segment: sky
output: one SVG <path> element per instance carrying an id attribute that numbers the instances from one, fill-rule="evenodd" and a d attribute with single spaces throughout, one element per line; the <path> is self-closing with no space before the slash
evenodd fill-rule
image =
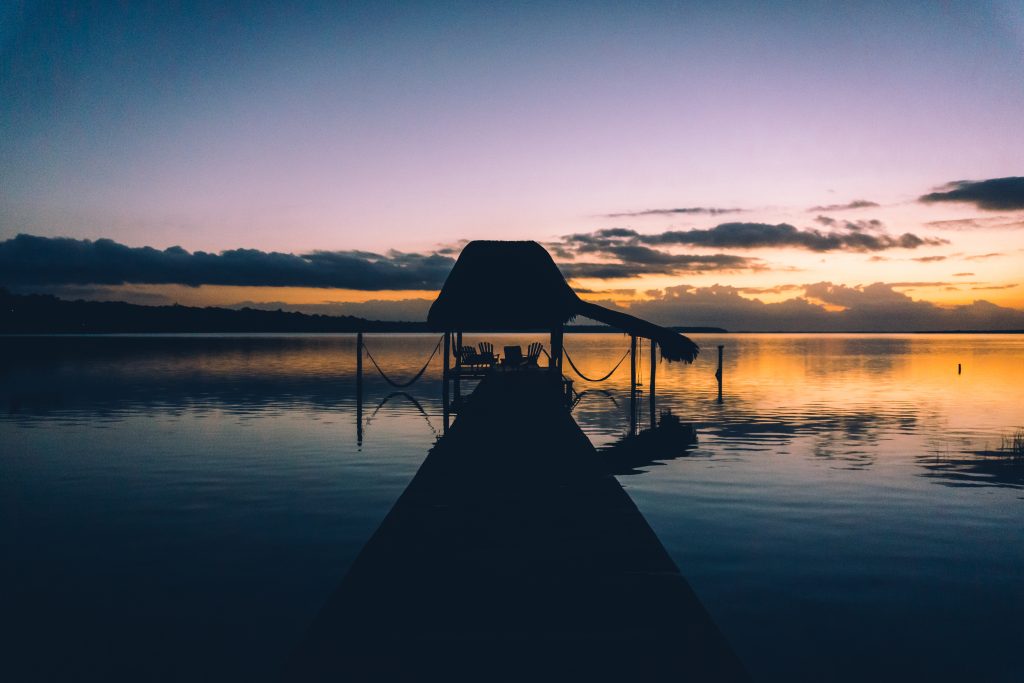
<path id="1" fill-rule="evenodd" d="M 245 3 L 183 2 L 11 2 L 0 8 L 0 286 L 68 297 L 198 305 L 254 305 L 392 319 L 421 319 L 464 242 L 473 239 L 533 239 L 544 243 L 581 295 L 666 323 L 748 329 L 1024 329 L 1024 5 L 1019 2 L 864 3 Z"/>

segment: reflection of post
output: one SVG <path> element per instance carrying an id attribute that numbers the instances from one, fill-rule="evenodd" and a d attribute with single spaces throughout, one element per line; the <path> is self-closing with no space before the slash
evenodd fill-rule
<path id="1" fill-rule="evenodd" d="M 723 353 L 724 345 L 717 345 L 718 353 L 718 367 L 715 374 L 718 384 L 718 396 L 717 401 L 722 404 L 723 400 Z"/>
<path id="2" fill-rule="evenodd" d="M 631 435 L 635 435 L 637 430 L 637 409 L 636 405 L 637 393 L 637 380 L 636 376 L 637 372 L 636 358 L 637 346 L 637 336 L 631 335 L 630 354 L 631 369 L 630 382 L 630 431 Z"/>
<path id="3" fill-rule="evenodd" d="M 456 333 L 454 349 L 454 379 L 453 383 L 454 391 L 454 404 L 457 410 L 461 400 L 461 377 L 463 333 L 460 331 Z"/>
<path id="4" fill-rule="evenodd" d="M 443 354 L 442 377 L 442 385 L 443 395 L 442 399 L 444 432 L 447 432 L 449 424 L 449 415 L 450 411 L 449 402 L 449 368 L 451 336 L 451 332 L 445 332 L 443 338 Z"/>
<path id="5" fill-rule="evenodd" d="M 657 343 L 653 338 L 650 342 L 650 368 L 649 399 L 650 425 L 652 429 L 656 427 L 656 391 Z"/>
<path id="6" fill-rule="evenodd" d="M 362 364 L 363 356 L 363 333 L 358 331 L 356 342 L 356 407 L 357 429 L 357 446 L 361 447 L 363 438 L 362 402 L 363 396 Z"/>

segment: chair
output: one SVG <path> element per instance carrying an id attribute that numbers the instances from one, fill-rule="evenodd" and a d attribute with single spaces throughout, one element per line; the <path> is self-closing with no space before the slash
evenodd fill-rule
<path id="1" fill-rule="evenodd" d="M 518 346 L 504 346 L 504 360 L 503 364 L 507 367 L 518 367 L 523 364 L 524 360 L 521 347 L 517 345 Z"/>
<path id="2" fill-rule="evenodd" d="M 480 356 L 472 346 L 462 346 L 460 350 L 460 360 L 462 365 L 467 366 L 473 366 L 480 363 Z"/>
<path id="3" fill-rule="evenodd" d="M 525 362 L 526 365 L 531 366 L 537 366 L 539 357 L 543 349 L 543 345 L 539 342 L 534 342 L 529 345 Z"/>
<path id="4" fill-rule="evenodd" d="M 480 342 L 478 345 L 481 362 L 491 366 L 495 365 L 497 362 L 497 358 L 494 353 L 494 348 L 492 343 L 488 342 Z"/>

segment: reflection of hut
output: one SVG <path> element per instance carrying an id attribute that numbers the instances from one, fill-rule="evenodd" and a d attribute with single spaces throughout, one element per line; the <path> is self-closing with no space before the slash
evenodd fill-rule
<path id="1" fill-rule="evenodd" d="M 549 254 L 540 244 L 532 241 L 472 241 L 465 246 L 428 314 L 428 324 L 433 330 L 460 335 L 467 331 L 548 331 L 551 336 L 550 346 L 551 368 L 560 372 L 562 365 L 562 340 L 564 324 L 581 315 L 630 334 L 634 341 L 639 337 L 650 339 L 653 358 L 655 348 L 660 347 L 662 357 L 669 361 L 693 362 L 699 347 L 688 338 L 674 331 L 623 313 L 581 300 L 568 284 Z"/>

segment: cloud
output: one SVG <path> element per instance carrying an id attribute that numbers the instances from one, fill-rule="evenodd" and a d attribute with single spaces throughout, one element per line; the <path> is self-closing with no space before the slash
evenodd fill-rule
<path id="1" fill-rule="evenodd" d="M 720 224 L 712 228 L 680 231 L 667 231 L 655 234 L 642 234 L 630 229 L 617 228 L 564 236 L 564 245 L 578 252 L 606 252 L 616 245 L 633 244 L 656 246 L 696 246 L 714 248 L 779 248 L 794 247 L 819 252 L 842 250 L 864 252 L 897 248 L 912 249 L 922 246 L 933 246 L 947 244 L 946 240 L 919 237 L 909 232 L 898 236 L 884 234 L 869 234 L 868 230 L 880 231 L 885 228 L 878 220 L 855 223 L 846 222 L 846 230 L 823 232 L 816 229 L 799 229 L 787 223 L 774 224 L 733 222 Z"/>
<path id="2" fill-rule="evenodd" d="M 14 286 L 27 285 L 82 284 L 107 285 L 134 284 L 228 285 L 249 286 L 284 286 L 365 290 L 439 290 L 455 260 L 448 255 L 407 253 L 391 251 L 384 255 L 362 251 L 314 251 L 302 254 L 267 252 L 251 249 L 234 249 L 218 253 L 190 252 L 177 246 L 162 250 L 149 247 L 129 247 L 108 239 L 90 240 L 39 237 L 23 234 L 0 243 L 0 284 Z"/>
<path id="3" fill-rule="evenodd" d="M 973 276 L 976 274 L 972 272 L 961 272 L 959 273 L 954 273 L 953 276 L 956 277 L 966 277 Z"/>
<path id="4" fill-rule="evenodd" d="M 1006 284 L 1002 285 L 978 286 L 971 287 L 972 290 L 1000 290 L 1014 288 L 1018 286 L 1018 284 Z"/>
<path id="5" fill-rule="evenodd" d="M 963 180 L 951 182 L 934 192 L 919 197 L 918 201 L 925 203 L 950 202 L 971 203 L 983 210 L 1003 210 L 1024 209 L 1024 177 L 1005 177 L 978 181 Z"/>
<path id="6" fill-rule="evenodd" d="M 618 262 L 579 262 L 559 263 L 558 266 L 567 279 L 589 278 L 596 279 L 612 279 L 629 278 L 641 275 L 668 275 L 718 271 L 757 270 L 765 267 L 761 260 L 726 254 L 695 255 L 691 254 L 672 254 L 642 247 L 625 247 L 610 250 L 606 253 L 622 260 Z"/>
<path id="7" fill-rule="evenodd" d="M 974 329 L 983 330 L 1024 329 L 1024 311 L 1000 306 L 984 301 L 944 308 L 926 301 L 916 300 L 893 289 L 898 283 L 877 283 L 859 287 L 820 282 L 801 286 L 804 294 L 776 303 L 770 303 L 744 297 L 740 288 L 720 285 L 699 288 L 686 285 L 667 288 L 651 299 L 634 303 L 627 310 L 636 315 L 667 325 L 721 326 L 734 331 L 856 331 L 861 330 L 894 331 Z M 827 310 L 826 303 L 830 306 L 840 310 Z"/>
<path id="8" fill-rule="evenodd" d="M 936 256 L 916 257 L 911 259 L 911 260 L 924 263 L 944 261 L 948 258 L 947 256 L 937 255 Z"/>
<path id="9" fill-rule="evenodd" d="M 1002 230 L 1011 230 L 1024 229 L 1024 217 L 1016 216 L 995 216 L 991 217 L 979 217 L 963 219 L 932 221 L 924 225 L 942 230 L 954 230 L 958 231 L 983 229 Z"/>
<path id="10" fill-rule="evenodd" d="M 992 252 L 988 253 L 968 256 L 964 256 L 964 260 L 974 261 L 979 260 L 983 260 L 991 258 L 1000 257 L 1006 254 L 999 252 Z"/>
<path id="11" fill-rule="evenodd" d="M 845 204 L 836 204 L 811 207 L 807 210 L 810 212 L 834 211 L 851 210 L 856 209 L 878 207 L 878 203 L 872 201 L 857 199 Z"/>
<path id="12" fill-rule="evenodd" d="M 718 215 L 722 214 L 743 212 L 745 209 L 735 208 L 691 207 L 684 208 L 656 209 L 651 209 L 632 212 L 625 212 L 604 214 L 604 218 L 616 218 L 658 216 L 689 215 Z"/>

